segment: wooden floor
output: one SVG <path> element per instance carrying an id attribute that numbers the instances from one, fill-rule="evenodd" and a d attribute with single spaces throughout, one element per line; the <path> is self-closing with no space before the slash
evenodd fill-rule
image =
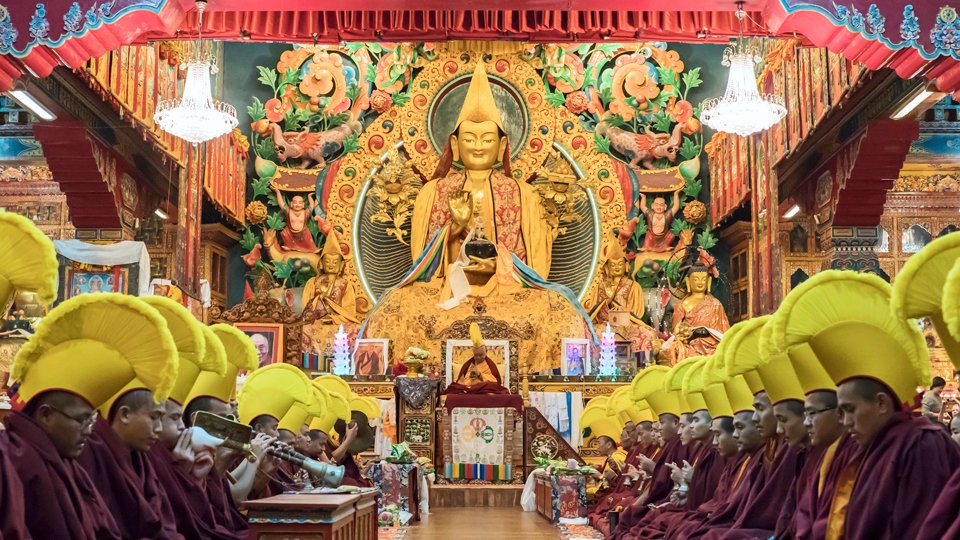
<path id="1" fill-rule="evenodd" d="M 422 517 L 421 522 L 410 527 L 404 540 L 452 540 L 497 539 L 511 540 L 516 539 L 555 539 L 560 537 L 557 528 L 536 512 L 525 512 L 519 506 L 512 508 L 431 508 L 432 514 Z"/>

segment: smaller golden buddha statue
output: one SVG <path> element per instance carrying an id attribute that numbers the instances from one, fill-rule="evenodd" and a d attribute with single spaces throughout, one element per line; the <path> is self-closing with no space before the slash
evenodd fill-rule
<path id="1" fill-rule="evenodd" d="M 722 335 L 730 326 L 723 306 L 715 297 L 710 294 L 712 281 L 710 270 L 705 265 L 697 264 L 692 266 L 684 280 L 686 295 L 675 307 L 672 320 L 673 341 L 662 352 L 672 365 L 688 357 L 700 355 L 706 356 L 714 353 Z"/>
<path id="2" fill-rule="evenodd" d="M 356 305 L 356 287 L 341 275 L 345 261 L 340 246 L 339 237 L 336 230 L 332 228 L 328 234 L 321 254 L 318 275 L 307 282 L 302 293 L 302 305 L 305 310 L 313 310 L 317 315 L 320 323 L 325 324 L 338 325 L 352 323 L 359 324 Z"/>
<path id="3" fill-rule="evenodd" d="M 629 323 L 622 327 L 617 327 L 616 331 L 631 342 L 633 352 L 653 350 L 655 331 L 641 320 L 644 314 L 644 300 L 642 287 L 627 274 L 628 263 L 621 244 L 616 238 L 605 245 L 601 254 L 601 279 L 594 294 L 584 303 L 596 328 L 601 328 L 608 323 L 615 324 L 610 314 L 620 312 L 627 316 Z"/>

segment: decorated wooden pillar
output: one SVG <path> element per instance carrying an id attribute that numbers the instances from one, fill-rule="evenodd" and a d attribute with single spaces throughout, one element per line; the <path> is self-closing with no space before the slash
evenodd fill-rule
<path id="1" fill-rule="evenodd" d="M 830 228 L 830 241 L 828 254 L 829 258 L 825 262 L 825 269 L 850 270 L 860 272 L 875 273 L 889 282 L 890 276 L 881 269 L 875 249 L 879 244 L 881 239 L 881 230 L 879 226 L 835 226 Z"/>

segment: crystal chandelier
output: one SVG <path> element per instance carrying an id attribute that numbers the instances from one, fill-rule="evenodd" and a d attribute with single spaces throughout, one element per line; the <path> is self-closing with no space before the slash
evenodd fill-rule
<path id="1" fill-rule="evenodd" d="M 212 100 L 210 74 L 218 72 L 210 58 L 202 56 L 202 17 L 206 4 L 206 0 L 197 0 L 197 7 L 199 14 L 198 42 L 193 60 L 180 66 L 187 71 L 183 92 L 179 99 L 165 100 L 158 103 L 154 117 L 155 122 L 165 131 L 194 144 L 205 142 L 228 133 L 238 125 L 236 109 L 228 103 Z"/>
<path id="2" fill-rule="evenodd" d="M 703 102 L 700 119 L 703 123 L 717 131 L 732 133 L 744 136 L 767 129 L 781 120 L 786 115 L 786 110 L 781 99 L 777 96 L 766 94 L 761 95 L 758 91 L 754 66 L 760 62 L 761 58 L 756 47 L 747 45 L 743 36 L 743 18 L 747 15 L 743 8 L 743 2 L 737 2 L 738 9 L 735 14 L 739 23 L 739 37 L 736 43 L 724 50 L 722 64 L 730 68 L 726 89 L 723 97 L 707 99 Z"/>

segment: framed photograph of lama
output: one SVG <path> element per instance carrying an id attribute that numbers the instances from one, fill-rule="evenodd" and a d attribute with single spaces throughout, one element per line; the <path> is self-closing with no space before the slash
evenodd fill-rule
<path id="1" fill-rule="evenodd" d="M 389 364 L 388 349 L 389 339 L 358 339 L 353 356 L 354 368 L 354 376 L 366 376 L 385 375 Z"/>
<path id="2" fill-rule="evenodd" d="M 561 376 L 574 376 L 589 375 L 591 372 L 590 344 L 588 339 L 572 338 L 562 338 Z"/>
<path id="3" fill-rule="evenodd" d="M 284 350 L 283 352 L 284 325 L 277 323 L 234 323 L 234 326 L 250 337 L 257 351 L 260 367 L 270 364 L 283 362 Z"/>
<path id="4" fill-rule="evenodd" d="M 457 380 L 466 363 L 472 359 L 474 354 L 471 339 L 450 339 L 445 342 L 445 378 L 447 387 Z M 484 340 L 487 356 L 496 366 L 502 381 L 501 385 L 510 389 L 510 340 Z"/>
<path id="5" fill-rule="evenodd" d="M 127 284 L 128 268 L 121 268 L 118 272 L 110 271 L 87 271 L 77 270 L 68 266 L 66 272 L 64 294 L 64 300 L 81 294 L 92 293 L 111 292 L 128 293 Z"/>

